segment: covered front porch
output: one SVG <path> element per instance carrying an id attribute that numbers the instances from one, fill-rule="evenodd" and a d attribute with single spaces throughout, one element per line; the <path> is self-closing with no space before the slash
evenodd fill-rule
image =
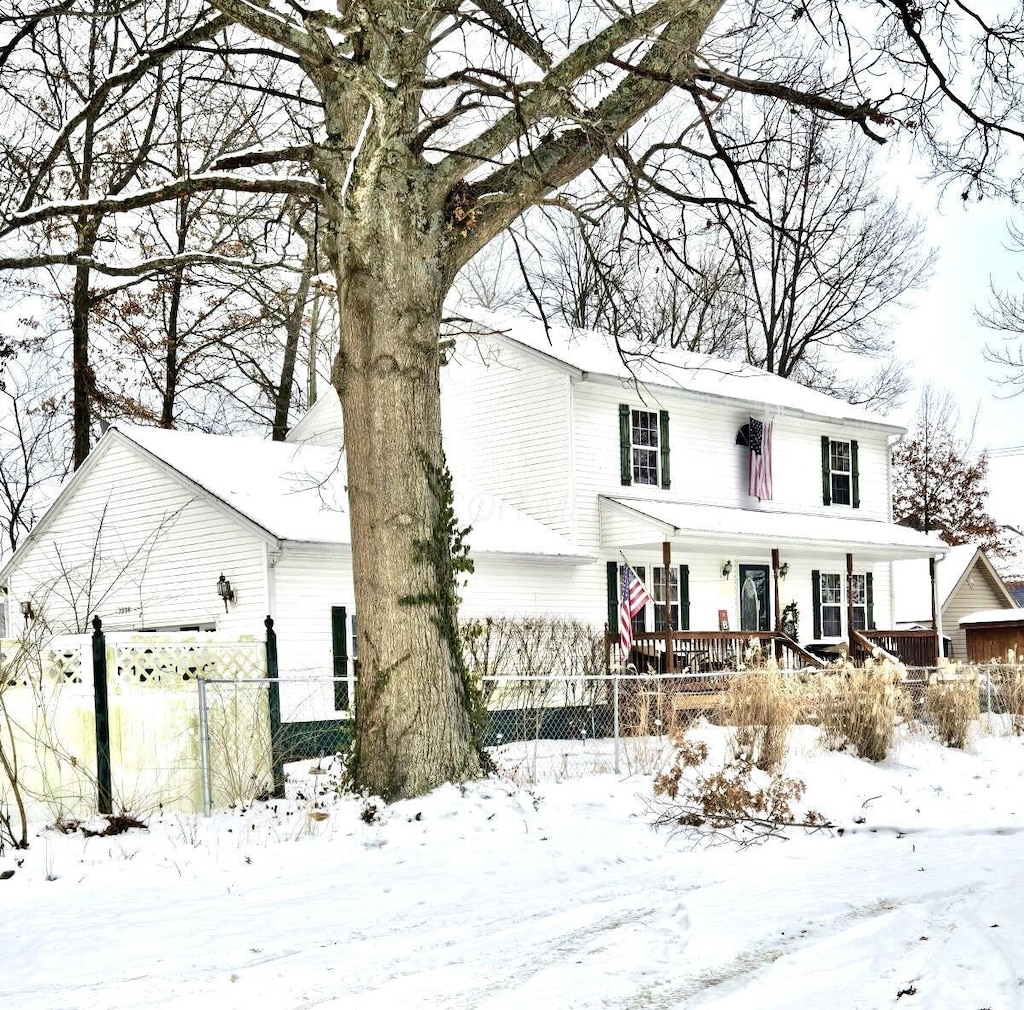
<path id="1" fill-rule="evenodd" d="M 933 602 L 935 560 L 947 547 L 940 540 L 891 523 L 844 515 L 800 514 L 761 508 L 744 509 L 601 496 L 602 549 L 607 555 L 609 592 L 608 643 L 611 651 L 620 636 L 621 569 L 628 562 L 654 599 L 633 621 L 629 661 L 638 669 L 668 673 L 699 673 L 737 668 L 755 650 L 787 669 L 817 668 L 842 657 L 859 664 L 882 652 L 914 668 L 936 665 L 942 624 L 934 604 L 932 627 L 924 630 L 893 629 L 894 604 L 890 562 L 906 558 L 928 558 Z"/>

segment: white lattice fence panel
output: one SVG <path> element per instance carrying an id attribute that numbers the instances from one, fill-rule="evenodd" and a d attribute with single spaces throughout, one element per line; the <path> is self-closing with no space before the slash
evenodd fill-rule
<path id="1" fill-rule="evenodd" d="M 40 644 L 17 639 L 0 640 L 0 683 L 6 686 L 27 688 L 46 683 L 56 686 L 68 683 L 82 684 L 84 678 L 91 680 L 91 675 L 86 673 L 85 665 L 89 654 L 90 641 L 88 636 L 68 636 Z"/>
<path id="2" fill-rule="evenodd" d="M 200 677 L 209 680 L 241 680 L 262 678 L 266 675 L 265 646 L 260 642 L 223 642 L 207 643 L 155 641 L 151 643 L 135 642 L 114 642 L 108 655 L 109 672 L 122 680 L 125 685 L 139 686 L 146 685 L 167 689 L 193 682 Z"/>

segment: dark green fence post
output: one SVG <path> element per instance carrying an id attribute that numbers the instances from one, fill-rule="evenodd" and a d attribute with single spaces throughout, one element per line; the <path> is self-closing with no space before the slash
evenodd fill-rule
<path id="1" fill-rule="evenodd" d="M 105 636 L 102 631 L 102 622 L 98 615 L 93 617 L 92 649 L 94 694 L 95 730 L 97 754 L 97 771 L 98 809 L 101 814 L 112 814 L 112 798 L 109 721 Z"/>
<path id="2" fill-rule="evenodd" d="M 281 707 L 276 634 L 272 617 L 268 615 L 265 619 L 266 635 L 267 672 L 269 682 L 269 716 L 271 740 L 271 752 L 273 771 L 273 795 L 282 799 L 285 795 L 283 757 L 282 751 L 283 741 L 281 730 Z"/>

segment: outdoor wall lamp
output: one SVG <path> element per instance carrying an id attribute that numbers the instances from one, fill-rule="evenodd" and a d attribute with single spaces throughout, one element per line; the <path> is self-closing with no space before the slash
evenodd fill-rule
<path id="1" fill-rule="evenodd" d="M 31 600 L 21 601 L 21 612 L 26 622 L 35 618 L 36 615 Z"/>
<path id="2" fill-rule="evenodd" d="M 729 579 L 732 571 L 732 560 L 727 560 L 724 565 L 721 571 L 723 579 Z"/>
<path id="3" fill-rule="evenodd" d="M 789 568 L 788 562 L 784 562 L 780 567 L 778 571 L 779 577 L 784 580 L 788 574 Z"/>
<path id="4" fill-rule="evenodd" d="M 219 596 L 224 602 L 225 612 L 228 612 L 228 604 L 235 601 L 235 593 L 229 580 L 227 580 L 222 572 L 217 582 L 217 592 Z"/>

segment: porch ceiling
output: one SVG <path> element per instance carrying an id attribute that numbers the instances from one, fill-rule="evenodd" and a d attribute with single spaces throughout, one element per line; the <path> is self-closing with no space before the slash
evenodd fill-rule
<path id="1" fill-rule="evenodd" d="M 602 525 L 602 547 L 607 550 L 658 548 L 666 540 L 693 552 L 719 553 L 725 548 L 762 553 L 773 548 L 785 549 L 788 556 L 815 556 L 850 553 L 861 559 L 884 561 L 935 556 L 949 549 L 941 540 L 899 525 L 851 517 L 789 513 L 618 497 L 599 496 Z"/>

